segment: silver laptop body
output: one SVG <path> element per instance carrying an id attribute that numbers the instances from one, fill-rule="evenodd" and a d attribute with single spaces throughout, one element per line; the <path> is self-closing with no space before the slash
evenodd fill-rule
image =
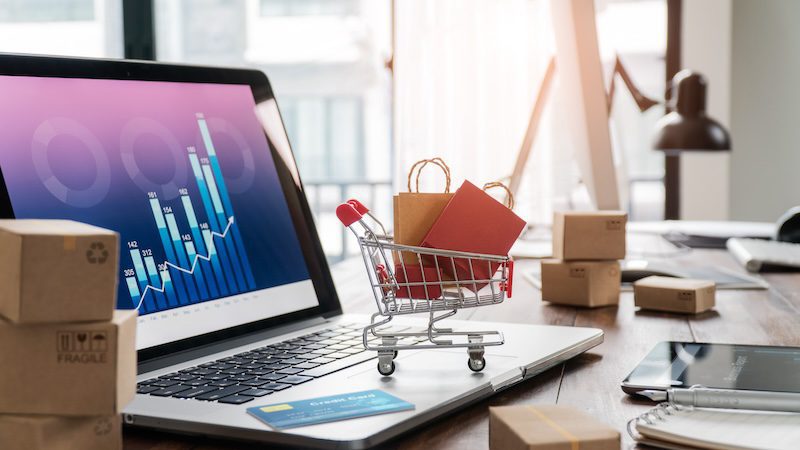
<path id="1" fill-rule="evenodd" d="M 598 329 L 444 320 L 441 327 L 498 330 L 505 335 L 505 345 L 485 348 L 486 369 L 477 373 L 468 369 L 465 349 L 406 350 L 397 355 L 395 373 L 387 378 L 377 373 L 375 352 L 358 350 L 359 328 L 369 323 L 369 316 L 343 315 L 269 80 L 260 71 L 121 61 L 0 55 L 0 90 L 8 94 L 0 108 L 12 108 L 14 120 L 0 129 L 3 142 L 34 143 L 0 148 L 0 217 L 70 218 L 116 230 L 121 238 L 119 309 L 139 309 L 137 344 L 140 393 L 124 410 L 124 422 L 129 426 L 314 448 L 367 448 L 529 378 L 601 343 L 604 334 Z M 274 429 L 245 412 L 249 407 L 358 391 L 378 388 L 415 405 L 413 410 L 283 430 Z M 256 359 L 258 352 L 278 347 L 305 351 L 284 342 L 302 337 L 323 342 L 330 337 L 349 342 L 348 353 L 338 352 L 323 363 L 307 363 L 303 372 L 291 375 L 294 385 L 248 391 L 225 397 L 184 396 L 213 376 L 221 389 L 237 389 L 252 379 L 237 366 Z M 53 172 L 45 155 L 53 144 L 68 161 L 96 162 L 96 171 L 74 170 L 74 178 L 94 176 L 99 180 L 60 181 L 68 164 Z M 404 315 L 390 323 L 400 331 L 423 329 L 428 321 Z M 163 149 L 165 157 L 139 152 L 138 145 Z M 81 150 L 74 139 L 85 141 L 91 154 Z M 23 152 L 40 152 L 35 159 Z M 62 133 L 71 139 L 55 140 Z M 224 403 L 233 398 L 242 404 Z"/>

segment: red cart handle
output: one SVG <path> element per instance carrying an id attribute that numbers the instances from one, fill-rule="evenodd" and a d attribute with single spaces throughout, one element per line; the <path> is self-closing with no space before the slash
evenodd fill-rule
<path id="1" fill-rule="evenodd" d="M 348 227 L 362 218 L 363 214 L 359 213 L 355 206 L 348 202 L 339 205 L 336 209 L 336 214 L 338 218 L 342 223 L 346 227 Z"/>
<path id="2" fill-rule="evenodd" d="M 364 205 L 359 201 L 355 199 L 349 199 L 346 203 L 350 204 L 355 208 L 357 212 L 363 216 L 371 211 Z"/>

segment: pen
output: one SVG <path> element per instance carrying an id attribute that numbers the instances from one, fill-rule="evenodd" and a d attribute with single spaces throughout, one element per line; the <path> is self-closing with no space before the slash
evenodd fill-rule
<path id="1" fill-rule="evenodd" d="M 679 405 L 712 408 L 741 409 L 769 411 L 800 412 L 800 393 L 741 390 L 707 388 L 703 387 L 693 387 L 689 388 L 672 388 L 665 391 L 657 391 L 647 390 L 639 393 L 655 401 L 667 400 L 671 403 Z"/>

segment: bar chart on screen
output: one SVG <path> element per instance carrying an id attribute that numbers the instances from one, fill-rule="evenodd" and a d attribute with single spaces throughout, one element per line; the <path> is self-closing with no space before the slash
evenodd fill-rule
<path id="1" fill-rule="evenodd" d="M 253 290 L 256 285 L 241 233 L 237 225 L 230 196 L 224 180 L 213 141 L 204 116 L 198 113 L 196 119 L 204 149 L 203 153 L 193 146 L 186 146 L 187 162 L 194 177 L 195 186 L 179 188 L 176 197 L 167 201 L 162 200 L 156 192 L 147 192 L 142 204 L 153 218 L 153 224 L 160 238 L 159 242 L 127 241 L 127 248 L 130 258 L 130 267 L 123 266 L 123 274 L 130 296 L 132 307 L 139 310 L 140 315 L 148 314 L 212 300 Z M 192 198 L 191 191 L 199 200 Z"/>

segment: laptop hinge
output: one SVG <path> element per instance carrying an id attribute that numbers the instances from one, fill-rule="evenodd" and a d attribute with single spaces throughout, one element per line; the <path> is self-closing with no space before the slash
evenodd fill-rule
<path id="1" fill-rule="evenodd" d="M 175 353 L 139 363 L 136 370 L 140 374 L 149 372 L 205 356 L 235 348 L 254 343 L 300 330 L 325 323 L 329 321 L 322 317 L 314 317 L 289 324 L 260 331 L 237 337 L 224 340 L 203 346 Z"/>

